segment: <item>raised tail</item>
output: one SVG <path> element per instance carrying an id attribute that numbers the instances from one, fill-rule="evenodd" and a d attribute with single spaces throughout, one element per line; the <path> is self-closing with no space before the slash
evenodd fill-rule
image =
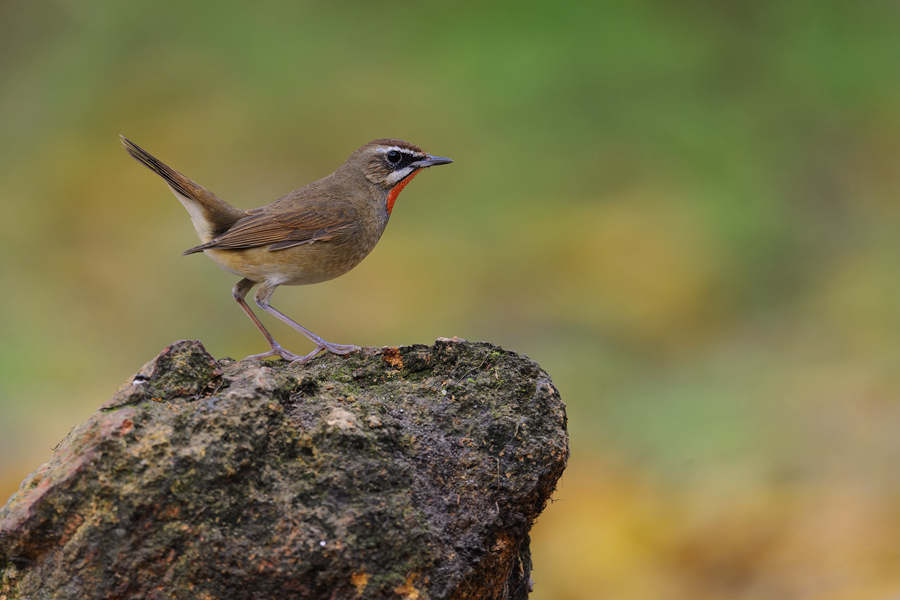
<path id="1" fill-rule="evenodd" d="M 120 135 L 123 146 L 132 157 L 162 177 L 188 212 L 201 241 L 206 242 L 230 228 L 237 220 L 245 216 L 246 212 L 236 208 L 219 199 L 215 194 L 165 164 L 125 137 Z"/>

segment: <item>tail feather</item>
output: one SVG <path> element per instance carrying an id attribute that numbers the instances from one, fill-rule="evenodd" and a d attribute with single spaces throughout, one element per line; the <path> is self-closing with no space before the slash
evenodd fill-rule
<path id="1" fill-rule="evenodd" d="M 122 143 L 128 153 L 134 158 L 162 177 L 186 208 L 201 240 L 205 242 L 225 231 L 239 219 L 245 216 L 245 212 L 229 205 L 207 189 L 191 180 L 179 172 L 171 168 L 124 136 L 120 135 Z"/>
<path id="2" fill-rule="evenodd" d="M 173 190 L 181 195 L 191 199 L 209 192 L 168 166 L 124 136 L 120 135 L 122 143 L 128 153 L 134 158 L 162 177 Z"/>

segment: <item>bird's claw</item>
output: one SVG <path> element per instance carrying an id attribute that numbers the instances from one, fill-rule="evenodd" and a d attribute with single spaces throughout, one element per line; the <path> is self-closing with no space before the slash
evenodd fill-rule
<path id="1" fill-rule="evenodd" d="M 302 357 L 286 350 L 280 346 L 273 346 L 271 350 L 266 352 L 245 357 L 245 360 L 260 360 L 272 357 L 278 357 L 291 362 L 308 358 L 309 357 Z"/>
<path id="2" fill-rule="evenodd" d="M 339 355 L 346 355 L 360 350 L 360 347 L 355 345 L 344 345 L 325 342 L 317 345 L 316 349 L 305 355 L 298 355 L 286 350 L 279 345 L 273 346 L 271 350 L 263 353 L 247 356 L 244 360 L 261 360 L 266 358 L 277 357 L 281 358 L 294 364 L 304 364 L 316 356 L 323 351 L 327 351 Z"/>
<path id="3" fill-rule="evenodd" d="M 342 355 L 346 355 L 360 350 L 360 346 L 352 345 L 345 345 L 329 343 L 326 343 L 320 347 L 334 354 Z"/>

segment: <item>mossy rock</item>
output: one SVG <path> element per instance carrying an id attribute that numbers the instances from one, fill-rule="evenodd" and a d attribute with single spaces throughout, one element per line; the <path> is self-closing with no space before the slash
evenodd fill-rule
<path id="1" fill-rule="evenodd" d="M 488 344 L 442 339 L 431 345 L 366 350 L 348 357 L 322 356 L 303 366 L 277 362 L 214 360 L 197 341 L 183 341 L 166 348 L 87 421 L 68 434 L 48 462 L 28 477 L 0 511 L 0 599 L 70 598 L 289 599 L 295 598 L 526 599 L 530 589 L 529 529 L 552 493 L 568 459 L 565 407 L 546 373 L 529 359 Z"/>

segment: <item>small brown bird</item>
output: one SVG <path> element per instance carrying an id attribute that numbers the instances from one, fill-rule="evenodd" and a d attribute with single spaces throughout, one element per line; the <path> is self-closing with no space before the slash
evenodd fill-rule
<path id="1" fill-rule="evenodd" d="M 377 139 L 359 148 L 334 172 L 261 207 L 245 211 L 229 205 L 214 194 L 163 163 L 126 138 L 119 136 L 128 153 L 163 178 L 187 211 L 202 243 L 185 251 L 184 255 L 203 252 L 225 269 L 243 278 L 233 286 L 232 296 L 270 344 L 271 351 L 247 357 L 258 359 L 277 356 L 290 361 L 305 362 L 323 350 L 342 355 L 358 350 L 358 346 L 329 343 L 270 305 L 270 299 L 279 285 L 303 285 L 325 281 L 339 276 L 353 268 L 374 248 L 386 226 L 398 194 L 422 168 L 450 163 L 452 159 L 429 155 L 414 145 L 398 139 Z M 246 303 L 245 296 L 255 284 L 261 284 L 255 295 L 256 305 L 299 331 L 316 344 L 316 349 L 303 356 L 291 353 L 278 344 Z"/>

